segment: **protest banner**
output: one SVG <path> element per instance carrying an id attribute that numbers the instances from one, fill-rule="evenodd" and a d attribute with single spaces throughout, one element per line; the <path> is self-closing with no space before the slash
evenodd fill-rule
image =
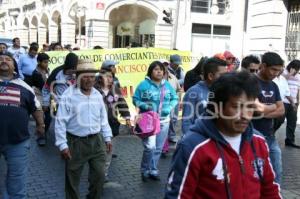
<path id="1" fill-rule="evenodd" d="M 74 53 L 78 55 L 80 59 L 89 59 L 93 60 L 96 67 L 98 70 L 100 68 L 103 61 L 108 60 L 113 60 L 119 62 L 116 66 L 117 76 L 120 82 L 121 86 L 121 90 L 130 108 L 130 112 L 134 114 L 134 107 L 132 104 L 132 96 L 137 85 L 144 79 L 150 63 L 156 60 L 163 60 L 161 59 L 169 60 L 171 54 L 177 54 L 181 56 L 182 60 L 182 66 L 186 72 L 192 68 L 198 63 L 201 58 L 201 55 L 195 56 L 189 51 L 185 51 L 171 50 L 159 48 L 119 48 L 117 49 L 110 49 L 88 50 L 74 51 Z M 46 53 L 50 56 L 49 65 L 50 71 L 64 63 L 65 57 L 69 52 L 67 51 L 51 51 Z"/>

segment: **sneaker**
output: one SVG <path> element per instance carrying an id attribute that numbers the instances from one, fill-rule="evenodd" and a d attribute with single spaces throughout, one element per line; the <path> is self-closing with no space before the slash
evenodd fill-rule
<path id="1" fill-rule="evenodd" d="M 40 137 L 36 140 L 39 147 L 40 146 L 45 146 L 46 145 L 46 141 L 45 137 Z"/>

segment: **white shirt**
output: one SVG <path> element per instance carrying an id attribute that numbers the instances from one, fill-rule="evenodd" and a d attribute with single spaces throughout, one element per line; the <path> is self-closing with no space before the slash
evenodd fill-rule
<path id="1" fill-rule="evenodd" d="M 286 97 L 291 95 L 288 83 L 286 79 L 286 78 L 281 75 L 280 76 L 273 79 L 273 82 L 278 86 L 280 94 L 282 101 L 286 100 L 287 101 Z"/>
<path id="2" fill-rule="evenodd" d="M 14 48 L 13 46 L 10 47 L 6 50 L 11 53 L 12 55 L 13 53 L 13 56 L 16 62 L 18 63 L 19 61 L 20 56 L 26 54 L 26 52 L 24 48 L 22 47 L 18 48 Z"/>
<path id="3" fill-rule="evenodd" d="M 112 132 L 108 122 L 106 109 L 103 100 L 102 95 L 96 89 L 92 88 L 91 94 L 88 96 L 83 94 L 78 88 L 73 85 L 68 88 L 63 94 L 60 101 L 58 108 L 57 114 L 55 120 L 55 134 L 56 140 L 55 144 L 58 146 L 61 151 L 68 148 L 66 136 L 66 131 L 74 135 L 83 137 L 88 135 L 97 133 L 102 132 L 105 141 L 110 141 L 112 136 Z"/>
<path id="4" fill-rule="evenodd" d="M 241 138 L 241 134 L 238 135 L 234 137 L 232 137 L 225 135 L 224 134 L 220 132 L 220 133 L 223 137 L 230 145 L 236 152 L 238 154 L 240 154 L 240 150 Z"/>
<path id="5" fill-rule="evenodd" d="M 292 98 L 294 103 L 297 103 L 298 101 L 297 97 L 300 87 L 300 78 L 299 74 L 297 74 L 294 76 L 292 76 L 288 75 L 288 71 L 286 69 L 283 74 L 286 76 L 288 76 L 287 81 L 290 91 L 290 95 Z M 287 104 L 291 103 L 286 99 L 283 100 L 284 103 L 289 103 Z"/>

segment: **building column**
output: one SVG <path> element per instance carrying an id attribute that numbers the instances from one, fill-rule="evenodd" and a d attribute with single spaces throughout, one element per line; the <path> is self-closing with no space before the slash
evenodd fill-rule
<path id="1" fill-rule="evenodd" d="M 248 8 L 247 35 L 247 53 L 254 53 L 261 54 L 267 51 L 274 51 L 279 53 L 280 55 L 285 56 L 285 38 L 286 32 L 287 14 L 287 10 L 284 4 L 283 0 L 277 0 L 261 1 L 249 0 Z"/>
<path id="2" fill-rule="evenodd" d="M 233 11 L 230 14 L 231 24 L 230 43 L 230 50 L 234 55 L 240 59 L 243 57 L 244 45 L 244 21 L 245 5 L 245 1 L 231 1 L 232 6 L 231 10 Z"/>
<path id="3" fill-rule="evenodd" d="M 58 42 L 58 26 L 56 24 L 53 24 L 49 25 L 49 43 Z"/>
<path id="4" fill-rule="evenodd" d="M 168 24 L 156 24 L 155 29 L 155 47 L 158 48 L 163 48 L 172 49 L 172 38 L 173 26 Z"/>
<path id="5" fill-rule="evenodd" d="M 75 42 L 75 27 L 76 29 L 75 23 L 71 22 L 67 22 L 69 23 L 62 23 L 61 27 L 62 35 L 62 45 L 71 44 L 72 46 Z"/>
<path id="6" fill-rule="evenodd" d="M 91 19 L 87 19 L 85 23 L 87 39 L 87 46 L 88 48 L 92 48 L 94 46 L 99 45 L 104 48 L 109 48 L 109 23 L 107 20 Z"/>
<path id="7" fill-rule="evenodd" d="M 21 45 L 23 45 L 27 46 L 29 43 L 29 30 L 26 28 L 22 28 L 24 29 L 20 29 L 19 33 L 20 32 L 19 38 L 20 38 Z"/>
<path id="8" fill-rule="evenodd" d="M 38 40 L 37 35 L 37 28 L 35 27 L 31 27 L 29 32 L 30 36 L 30 39 L 29 43 L 35 42 L 39 42 L 36 40 Z"/>
<path id="9" fill-rule="evenodd" d="M 38 29 L 38 40 L 40 45 L 47 43 L 46 41 L 46 37 L 47 31 L 46 27 L 42 26 L 41 25 Z"/>

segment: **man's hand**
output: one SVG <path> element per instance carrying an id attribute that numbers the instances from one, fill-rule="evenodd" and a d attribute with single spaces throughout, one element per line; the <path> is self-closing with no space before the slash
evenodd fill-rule
<path id="1" fill-rule="evenodd" d="M 264 104 L 262 103 L 257 99 L 256 98 L 255 103 L 256 106 L 255 111 L 256 111 L 260 113 L 263 113 L 265 109 Z"/>
<path id="2" fill-rule="evenodd" d="M 37 124 L 36 127 L 36 132 L 38 136 L 44 136 L 45 132 L 45 124 Z"/>
<path id="3" fill-rule="evenodd" d="M 71 158 L 71 154 L 68 148 L 65 149 L 61 151 L 61 155 L 62 159 L 67 160 L 71 160 L 72 156 Z"/>
<path id="4" fill-rule="evenodd" d="M 111 141 L 107 141 L 109 142 L 105 142 L 106 146 L 106 149 L 108 153 L 111 153 L 112 151 L 112 145 Z"/>

